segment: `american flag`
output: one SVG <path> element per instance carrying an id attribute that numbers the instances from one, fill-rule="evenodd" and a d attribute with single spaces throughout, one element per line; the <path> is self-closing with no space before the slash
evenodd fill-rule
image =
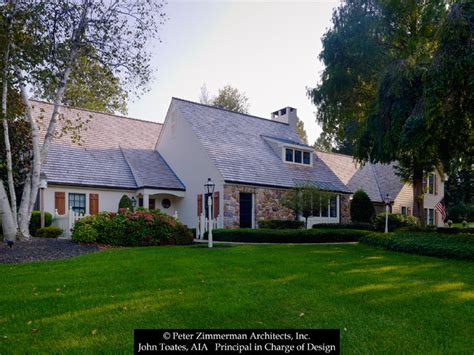
<path id="1" fill-rule="evenodd" d="M 444 197 L 436 204 L 435 209 L 441 214 L 443 221 L 444 221 L 446 217 L 446 212 L 444 204 Z"/>

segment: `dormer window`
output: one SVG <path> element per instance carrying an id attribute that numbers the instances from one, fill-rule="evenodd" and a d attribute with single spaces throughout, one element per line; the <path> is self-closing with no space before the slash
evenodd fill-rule
<path id="1" fill-rule="evenodd" d="M 285 161 L 291 163 L 307 165 L 311 165 L 311 153 L 308 151 L 301 150 L 293 148 L 285 148 Z"/>

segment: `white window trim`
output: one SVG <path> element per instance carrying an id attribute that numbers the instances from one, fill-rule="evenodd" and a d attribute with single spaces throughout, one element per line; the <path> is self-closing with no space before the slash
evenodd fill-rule
<path id="1" fill-rule="evenodd" d="M 328 217 L 314 216 L 309 217 L 308 220 L 308 229 L 311 229 L 313 224 L 326 223 L 332 223 L 336 224 L 340 222 L 340 195 L 336 195 L 336 217 L 330 217 L 330 202 L 328 199 Z M 305 221 L 304 217 L 300 217 L 300 220 Z"/>
<path id="2" fill-rule="evenodd" d="M 282 146 L 282 159 L 284 163 L 300 166 L 312 167 L 313 165 L 313 159 L 314 159 L 313 155 L 313 151 L 308 149 L 304 149 L 303 150 L 301 146 L 291 145 L 286 145 Z M 302 162 L 300 163 L 295 162 L 295 150 L 301 151 L 302 153 Z M 293 151 L 293 161 L 287 161 L 286 158 L 286 149 L 292 149 Z M 310 154 L 310 164 L 304 164 L 303 161 L 304 152 L 306 152 Z"/>

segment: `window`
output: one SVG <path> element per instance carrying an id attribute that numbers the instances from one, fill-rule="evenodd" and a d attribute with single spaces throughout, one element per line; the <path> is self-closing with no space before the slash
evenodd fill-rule
<path id="1" fill-rule="evenodd" d="M 310 153 L 308 152 L 303 152 L 303 164 L 309 165 L 311 164 L 310 159 Z"/>
<path id="2" fill-rule="evenodd" d="M 337 198 L 338 197 L 334 196 L 330 198 L 330 217 L 337 217 Z"/>
<path id="3" fill-rule="evenodd" d="M 429 194 L 433 194 L 437 193 L 434 191 L 436 190 L 435 185 L 436 183 L 435 178 L 435 174 L 431 173 L 424 179 L 423 184 L 424 182 L 424 192 Z"/>
<path id="4" fill-rule="evenodd" d="M 428 225 L 434 225 L 434 209 L 426 209 L 425 207 L 424 212 L 425 212 L 426 224 Z"/>
<path id="5" fill-rule="evenodd" d="M 328 206 L 329 208 L 327 201 L 328 200 L 323 200 L 321 204 L 321 217 L 328 217 L 328 213 L 329 211 Z"/>
<path id="6" fill-rule="evenodd" d="M 161 202 L 163 208 L 168 209 L 171 205 L 171 201 L 168 199 L 166 198 L 162 200 L 162 204 Z"/>
<path id="7" fill-rule="evenodd" d="M 285 148 L 285 161 L 287 162 L 291 162 L 299 164 L 310 165 L 311 165 L 311 154 L 310 152 L 296 149 L 289 148 Z"/>
<path id="8" fill-rule="evenodd" d="M 294 162 L 296 163 L 300 163 L 301 165 L 302 161 L 302 151 L 298 150 L 294 150 L 295 158 Z"/>
<path id="9" fill-rule="evenodd" d="M 75 213 L 84 214 L 86 213 L 86 195 L 84 194 L 73 193 L 69 193 L 68 197 L 69 199 L 69 209 L 72 209 Z"/>
<path id="10" fill-rule="evenodd" d="M 401 208 L 401 214 L 403 215 L 407 215 L 407 208 L 403 206 Z"/>

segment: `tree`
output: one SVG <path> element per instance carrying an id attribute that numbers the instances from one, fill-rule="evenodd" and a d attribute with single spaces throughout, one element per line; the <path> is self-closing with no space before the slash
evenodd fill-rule
<path id="1" fill-rule="evenodd" d="M 293 210 L 295 214 L 295 218 L 301 216 L 305 218 L 305 226 L 307 229 L 308 218 L 312 216 L 314 212 L 320 210 L 320 205 L 322 201 L 327 201 L 336 194 L 328 191 L 322 190 L 310 183 L 302 183 L 297 185 L 285 194 L 282 199 L 282 205 L 287 208 Z"/>
<path id="2" fill-rule="evenodd" d="M 306 144 L 308 144 L 308 140 L 306 131 L 304 126 L 304 122 L 298 118 L 297 121 L 297 125 L 296 130 L 298 135 L 302 141 Z"/>
<path id="3" fill-rule="evenodd" d="M 119 203 L 119 207 L 118 205 L 119 210 L 124 208 L 129 210 L 132 211 L 133 211 L 133 205 L 132 201 L 127 195 L 123 195 L 120 200 Z"/>
<path id="4" fill-rule="evenodd" d="M 209 98 L 209 94 L 207 88 L 205 84 L 203 84 L 200 89 L 201 93 L 200 94 L 199 102 L 202 104 L 209 105 L 211 104 L 211 100 Z"/>
<path id="5" fill-rule="evenodd" d="M 208 102 L 210 105 L 241 113 L 247 114 L 249 108 L 248 99 L 245 93 L 240 91 L 236 88 L 229 85 L 227 85 L 217 91 L 219 93 Z M 201 100 L 207 100 L 207 96 L 204 96 L 203 95 L 203 89 L 201 89 Z M 204 86 L 205 94 L 207 95 L 207 91 Z"/>
<path id="6" fill-rule="evenodd" d="M 113 74 L 111 70 L 100 63 L 86 56 L 80 56 L 75 64 L 70 77 L 68 85 L 64 94 L 63 104 L 73 107 L 78 107 L 102 112 L 127 114 L 127 102 L 128 94 L 121 86 L 120 79 Z M 55 91 L 55 87 L 54 82 L 46 82 L 44 87 L 40 87 L 36 93 L 37 97 L 50 101 L 54 99 Z"/>
<path id="7" fill-rule="evenodd" d="M 61 114 L 61 108 L 72 72 L 77 63 L 78 58 L 88 58 L 89 63 L 99 63 L 107 71 L 120 78 L 121 86 L 127 88 L 128 92 L 138 94 L 150 79 L 151 69 L 149 65 L 150 56 L 146 49 L 148 40 L 157 36 L 159 27 L 164 19 L 161 2 L 130 2 L 122 0 L 112 2 L 84 0 L 80 3 L 75 1 L 47 2 L 40 1 L 18 2 L 12 0 L 6 2 L 0 9 L 0 37 L 2 41 L 2 119 L 6 128 L 12 117 L 8 105 L 8 90 L 12 83 L 16 91 L 20 92 L 31 139 L 30 167 L 23 178 L 23 189 L 18 210 L 16 204 L 16 194 L 14 185 L 9 131 L 4 128 L 4 139 L 8 176 L 6 190 L 3 179 L 0 183 L 0 210 L 5 240 L 13 240 L 17 238 L 29 238 L 28 226 L 38 190 L 41 167 L 46 158 L 52 140 L 56 133 L 57 121 Z M 54 94 L 52 98 L 54 106 L 42 145 L 39 144 L 38 129 L 36 121 L 32 113 L 27 86 L 35 89 L 49 87 L 53 88 Z"/>
<path id="8" fill-rule="evenodd" d="M 397 161 L 397 169 L 403 180 L 413 183 L 414 188 L 414 213 L 423 223 L 423 195 L 422 184 L 424 175 L 436 168 L 441 169 L 440 159 L 436 152 L 439 145 L 428 125 L 426 112 L 427 104 L 424 95 L 425 78 L 438 43 L 439 27 L 446 15 L 445 1 L 437 0 L 426 2 L 386 2 L 374 0 L 346 0 L 333 15 L 333 27 L 326 34 L 323 40 L 324 49 L 320 56 L 326 66 L 321 84 L 308 93 L 318 108 L 318 118 L 326 135 L 336 140 L 348 140 L 347 148 L 354 151 L 356 158 L 363 163 L 367 161 L 387 163 Z"/>
<path id="9" fill-rule="evenodd" d="M 375 215 L 375 209 L 369 197 L 365 191 L 361 190 L 357 190 L 353 195 L 353 198 L 350 205 L 350 213 L 352 222 L 371 223 Z"/>
<path id="10" fill-rule="evenodd" d="M 321 132 L 320 136 L 317 139 L 313 145 L 314 149 L 325 152 L 331 152 L 332 150 L 332 146 L 330 140 L 328 140 L 326 134 L 325 136 L 324 132 Z"/>

